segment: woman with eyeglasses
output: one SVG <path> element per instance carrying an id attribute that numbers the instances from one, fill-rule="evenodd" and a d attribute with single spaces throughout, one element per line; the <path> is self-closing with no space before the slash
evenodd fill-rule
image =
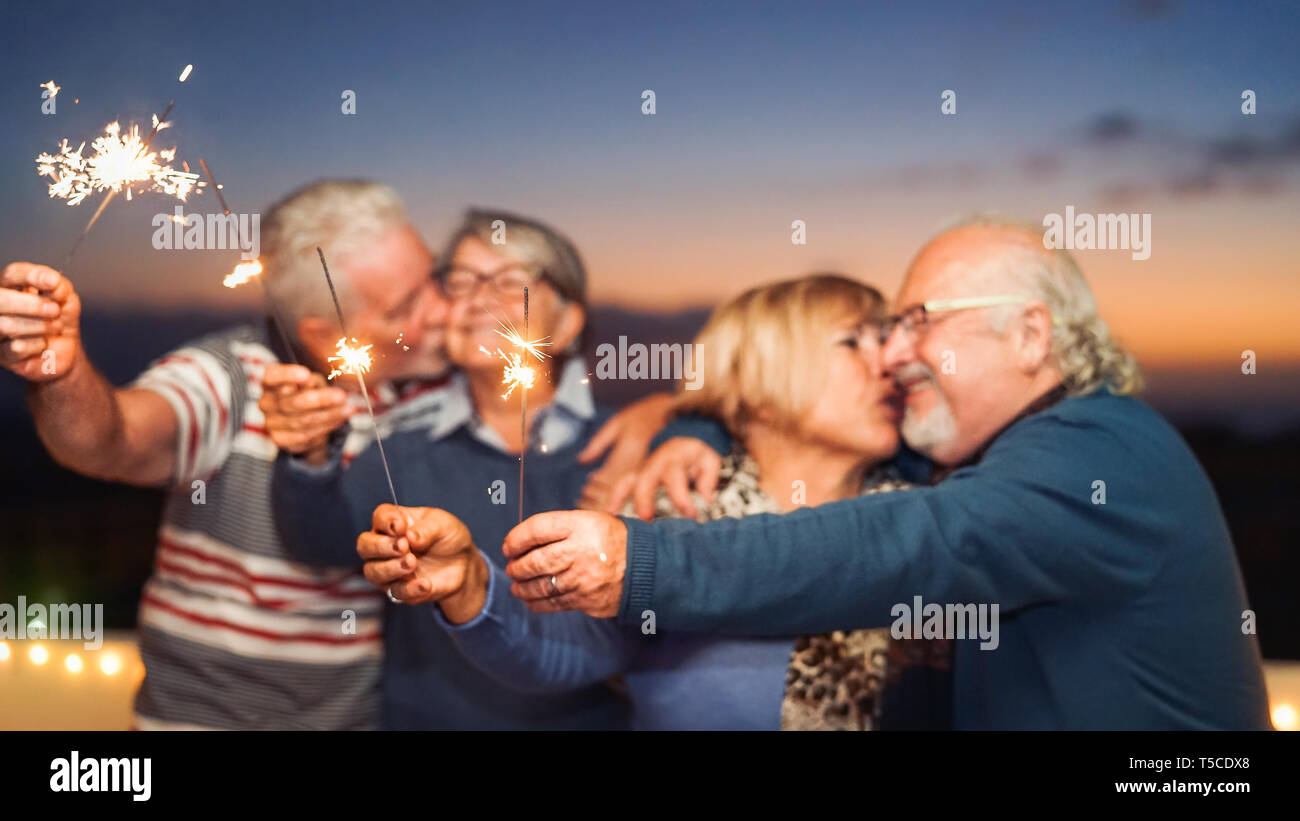
<path id="1" fill-rule="evenodd" d="M 527 692 L 560 692 L 621 674 L 632 706 L 634 729 L 871 729 L 876 727 L 888 640 L 887 630 L 835 632 L 826 635 L 752 639 L 657 633 L 648 610 L 638 632 L 576 612 L 537 614 L 510 594 L 510 580 L 484 557 L 495 554 L 497 543 L 440 510 L 383 507 L 375 511 L 375 529 L 357 541 L 371 581 L 398 588 L 412 601 L 438 600 L 438 620 L 465 657 L 498 680 Z M 877 339 L 885 305 L 877 290 L 840 275 L 818 274 L 752 289 L 717 309 L 696 340 L 693 382 L 699 389 L 679 392 L 677 409 L 721 418 L 738 444 L 724 460 L 721 483 L 711 501 L 694 496 L 698 520 L 776 513 L 907 486 L 887 465 L 898 447 L 899 406 L 893 383 L 882 373 Z M 677 517 L 674 506 L 661 494 L 656 515 Z"/>
<path id="2" fill-rule="evenodd" d="M 504 212 L 472 210 L 452 237 L 435 275 L 449 303 L 445 350 L 457 370 L 447 388 L 429 400 L 439 405 L 394 431 L 383 431 L 383 445 L 399 500 L 445 508 L 465 522 L 485 545 L 498 545 L 522 516 L 575 506 L 594 465 L 581 463 L 578 456 L 611 413 L 595 405 L 579 351 L 587 316 L 586 273 L 577 251 L 566 238 L 540 222 Z M 627 711 L 620 697 L 597 680 L 556 693 L 525 696 L 468 665 L 425 607 L 410 607 L 391 589 L 386 610 L 383 677 L 383 726 L 392 729 L 490 729 L 625 728 Z M 356 558 L 356 534 L 371 528 L 374 507 L 391 499 L 380 451 L 371 446 L 343 470 L 337 447 L 328 463 L 319 467 L 282 455 L 274 484 L 277 523 L 287 543 L 312 547 L 316 554 Z M 544 357 L 523 356 L 536 375 L 528 389 L 503 385 L 503 354 L 519 353 L 500 333 L 525 329 L 525 287 L 528 295 L 528 334 Z M 527 471 L 520 506 L 519 464 L 525 448 Z M 521 405 L 527 391 L 527 419 L 521 429 Z M 492 560 L 505 562 L 498 550 Z"/>

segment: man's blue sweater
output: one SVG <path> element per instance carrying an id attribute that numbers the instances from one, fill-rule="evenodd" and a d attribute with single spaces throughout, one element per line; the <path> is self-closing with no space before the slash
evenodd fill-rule
<path id="1" fill-rule="evenodd" d="M 522 693 L 485 675 L 466 661 L 434 619 L 434 605 L 387 605 L 383 678 L 383 723 L 388 729 L 614 729 L 627 727 L 627 705 L 602 683 L 555 694 Z M 400 431 L 384 439 L 399 499 L 405 505 L 442 507 L 463 520 L 489 560 L 504 567 L 500 545 L 517 520 L 518 457 L 488 447 L 462 428 L 436 441 L 424 430 Z M 371 528 L 373 508 L 391 500 L 377 448 L 370 447 L 348 467 L 310 473 L 291 467 L 281 453 L 274 480 L 275 512 L 285 545 L 296 559 L 314 564 L 361 565 L 355 550 L 357 535 Z M 576 455 L 609 415 L 603 412 L 584 422 L 585 428 L 571 445 L 545 453 L 533 451 L 528 454 L 524 504 L 525 514 L 573 507 L 593 465 L 578 465 Z M 507 503 L 494 504 L 493 483 L 505 482 Z"/>
<path id="2" fill-rule="evenodd" d="M 892 625 L 895 604 L 999 604 L 1000 636 L 996 649 L 981 650 L 979 640 L 958 640 L 954 668 L 953 723 L 961 729 L 1268 729 L 1270 725 L 1257 641 L 1243 630 L 1244 588 L 1226 524 L 1209 480 L 1179 435 L 1142 401 L 1101 392 L 1069 399 L 1014 423 L 993 441 L 978 463 L 957 470 L 935 487 L 851 499 L 781 516 L 760 515 L 701 524 L 677 520 L 648 523 L 628 519 L 627 571 L 619 620 L 630 628 L 652 609 L 660 630 L 708 631 L 734 635 L 784 635 Z"/>

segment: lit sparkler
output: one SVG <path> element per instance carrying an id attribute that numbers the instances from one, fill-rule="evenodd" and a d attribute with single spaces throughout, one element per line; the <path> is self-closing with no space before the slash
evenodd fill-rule
<path id="1" fill-rule="evenodd" d="M 507 400 L 516 388 L 527 389 L 533 387 L 537 372 L 523 357 L 529 354 L 539 362 L 550 356 L 538 349 L 552 345 L 547 337 L 531 340 L 525 338 L 527 334 L 521 335 L 511 323 L 496 319 L 501 328 L 495 332 L 508 341 L 511 346 L 517 348 L 520 352 L 505 353 L 499 347 L 495 351 L 495 355 L 504 361 L 502 384 L 508 387 L 502 398 Z M 527 288 L 525 286 L 525 328 L 527 328 L 528 306 Z M 491 357 L 494 352 L 480 346 L 480 351 Z"/>
<path id="2" fill-rule="evenodd" d="M 222 285 L 228 288 L 235 288 L 246 283 L 263 272 L 263 268 L 260 260 L 254 260 L 238 263 L 230 274 L 225 275 Z"/>
<path id="3" fill-rule="evenodd" d="M 259 258 L 239 263 L 223 280 L 223 286 L 232 289 L 246 283 L 256 276 L 262 285 L 264 302 L 281 339 L 284 349 L 294 364 L 300 364 L 291 341 L 280 319 L 279 314 L 271 300 L 264 281 L 260 276 L 264 270 Z M 226 216 L 232 213 L 222 193 L 223 186 L 218 184 L 204 158 L 200 156 L 199 163 L 208 179 L 211 188 L 217 197 Z M 237 244 L 243 248 L 242 236 L 237 236 Z"/>
<path id="4" fill-rule="evenodd" d="M 52 99 L 56 97 L 61 88 L 60 86 L 57 86 L 53 80 L 39 85 L 39 87 L 47 89 L 49 93 L 48 95 L 48 99 Z"/>
<path id="5" fill-rule="evenodd" d="M 138 126 L 133 124 L 124 134 L 118 121 L 106 125 L 105 132 L 91 143 L 92 154 L 85 156 L 85 142 L 74 149 L 65 138 L 61 143 L 58 154 L 41 153 L 36 159 L 38 175 L 50 177 L 49 196 L 65 200 L 69 206 L 77 205 L 87 197 L 98 192 L 120 193 L 125 189 L 128 202 L 136 190 L 160 192 L 184 201 L 194 189 L 201 186 L 197 174 L 171 167 L 176 152 L 175 148 L 153 152 L 147 150 L 147 142 L 141 139 Z M 167 126 L 154 115 L 155 132 Z"/>
<path id="6" fill-rule="evenodd" d="M 336 343 L 336 355 L 326 358 L 332 369 L 327 378 L 332 381 L 335 377 L 347 374 L 361 376 L 369 372 L 373 362 L 370 352 L 372 345 L 361 346 L 355 338 L 351 338 L 351 345 L 346 336 L 340 338 Z"/>
<path id="7" fill-rule="evenodd" d="M 344 335 L 336 344 L 336 356 L 327 358 L 330 363 L 339 363 L 330 374 L 330 380 L 341 373 L 355 375 L 372 422 L 376 442 L 394 506 L 399 506 L 398 500 L 380 434 L 377 420 L 364 378 L 364 373 L 368 372 L 372 363 L 370 353 L 371 345 L 360 346 L 354 337 L 352 346 L 347 344 L 347 330 L 337 295 L 322 249 L 317 247 L 318 253 L 340 324 Z"/>
<path id="8" fill-rule="evenodd" d="M 521 439 L 519 487 L 519 522 L 523 522 L 524 508 L 523 500 L 525 457 L 528 447 L 527 406 L 527 390 L 535 385 L 536 369 L 523 358 L 529 354 L 539 362 L 550 356 L 538 349 L 551 346 L 548 336 L 534 340 L 528 339 L 529 305 L 529 288 L 524 286 L 524 331 L 522 336 L 511 323 L 497 320 L 502 329 L 496 331 L 520 352 L 505 353 L 498 347 L 495 354 L 504 361 L 502 384 L 508 387 L 502 398 L 507 399 L 519 387 L 521 396 Z M 489 356 L 493 354 L 481 345 L 480 350 Z"/>
<path id="9" fill-rule="evenodd" d="M 129 201 L 135 186 L 149 183 L 140 190 L 160 190 L 185 201 L 190 191 L 203 186 L 189 170 L 178 171 L 169 165 L 174 159 L 176 148 L 153 153 L 148 150 L 157 133 L 168 126 L 167 119 L 175 103 L 172 99 L 161 116 L 152 117 L 153 126 L 147 138 L 140 142 L 138 126 L 132 125 L 126 137 L 122 137 L 119 122 L 106 126 L 105 134 L 92 141 L 93 156 L 83 157 L 84 141 L 74 152 L 66 139 L 61 142 L 59 155 L 41 154 L 36 159 L 38 175 L 51 177 L 50 196 L 66 199 L 70 206 L 78 204 L 95 191 L 104 191 L 104 197 L 59 267 L 66 268 L 92 228 L 114 197 L 125 187 Z M 165 160 L 168 165 L 159 164 L 158 159 Z"/>

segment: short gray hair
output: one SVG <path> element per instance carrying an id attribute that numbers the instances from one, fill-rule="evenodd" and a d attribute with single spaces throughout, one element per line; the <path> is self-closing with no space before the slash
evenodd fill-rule
<path id="1" fill-rule="evenodd" d="M 404 204 L 395 190 L 382 184 L 360 180 L 322 180 L 296 190 L 273 205 L 262 222 L 261 255 L 267 292 L 274 310 L 290 324 L 289 332 L 296 339 L 298 321 L 306 317 L 334 317 L 334 308 L 316 248 L 323 249 L 345 317 L 355 306 L 355 297 L 346 268 L 336 261 L 349 253 L 372 243 L 389 230 L 406 225 L 408 220 Z"/>
<path id="2" fill-rule="evenodd" d="M 1044 302 L 1053 316 L 1052 350 L 1069 396 L 1081 396 L 1104 386 L 1112 393 L 1120 395 L 1136 394 L 1143 389 L 1144 379 L 1136 360 L 1110 334 L 1106 323 L 1099 317 L 1094 296 L 1073 256 L 1063 249 L 1052 249 L 1040 244 L 1041 251 L 1009 247 L 993 260 L 986 272 L 992 285 L 1013 284 L 1027 297 Z M 948 224 L 940 233 L 973 226 L 1022 231 L 1041 240 L 1045 229 L 1041 225 L 996 214 L 975 213 Z M 1002 331 L 1014 307 L 993 311 L 992 320 L 995 330 Z"/>

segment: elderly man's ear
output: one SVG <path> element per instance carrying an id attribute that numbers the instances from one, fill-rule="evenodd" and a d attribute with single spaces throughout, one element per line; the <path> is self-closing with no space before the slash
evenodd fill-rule
<path id="1" fill-rule="evenodd" d="M 1018 366 L 1027 374 L 1033 374 L 1050 363 L 1053 326 L 1051 312 L 1043 302 L 1031 302 L 1022 311 L 1017 333 Z"/>

